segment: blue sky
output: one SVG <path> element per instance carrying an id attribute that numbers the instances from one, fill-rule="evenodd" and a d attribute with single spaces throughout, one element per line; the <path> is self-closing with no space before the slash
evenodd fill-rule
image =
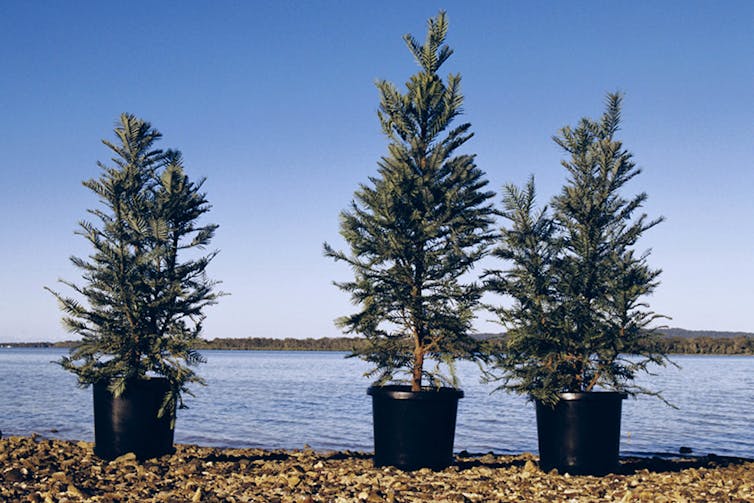
<path id="1" fill-rule="evenodd" d="M 462 73 L 466 121 L 471 122 L 475 136 L 467 145 L 497 192 L 505 182 L 521 183 L 535 173 L 542 202 L 563 184 L 562 154 L 550 139 L 563 126 L 601 113 L 604 94 L 616 90 L 625 92 L 622 139 L 644 171 L 629 189 L 650 194 L 645 211 L 668 220 L 648 233 L 639 246 L 653 249 L 650 264 L 663 270 L 660 287 L 649 300 L 654 310 L 672 317 L 668 325 L 694 329 L 754 331 L 754 16 L 754 1 L 405 2 L 302 1 L 230 2 L 71 2 L 10 0 L 0 3 L 0 147 L 2 238 L 0 251 L 0 341 L 66 339 L 55 301 L 42 287 L 81 277 L 67 257 L 89 253 L 84 240 L 72 232 L 97 200 L 80 182 L 99 175 L 96 160 L 108 161 L 109 153 L 99 140 L 112 137 L 113 124 L 122 111 L 150 120 L 164 135 L 162 146 L 182 149 L 190 176 L 207 178 L 205 188 L 213 208 L 207 219 L 220 225 L 214 244 L 221 251 L 209 271 L 231 295 L 206 312 L 205 337 L 316 337 L 340 335 L 331 320 L 353 310 L 346 295 L 330 284 L 351 276 L 346 266 L 322 258 L 322 241 L 344 247 L 338 233 L 338 213 L 348 204 L 357 185 L 373 174 L 387 144 L 378 126 L 376 79 L 387 79 L 401 86 L 417 68 L 400 37 L 408 31 L 422 40 L 427 19 L 445 8 L 450 21 L 449 43 L 456 51 L 442 71 Z M 480 330 L 498 330 L 483 313 L 477 325 Z"/>

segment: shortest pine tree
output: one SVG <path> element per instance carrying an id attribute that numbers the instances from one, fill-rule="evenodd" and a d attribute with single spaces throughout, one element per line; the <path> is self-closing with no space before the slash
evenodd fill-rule
<path id="1" fill-rule="evenodd" d="M 123 393 L 129 382 L 154 376 L 167 377 L 171 390 L 159 412 L 160 416 L 177 405 L 183 407 L 182 393 L 189 393 L 187 383 L 204 383 L 190 367 L 204 360 L 194 348 L 202 330 L 203 309 L 224 294 L 212 291 L 216 283 L 208 279 L 204 271 L 217 252 L 204 255 L 193 251 L 208 245 L 218 225 L 197 223 L 210 207 L 201 188 L 203 180 L 193 183 L 184 172 L 180 151 L 155 149 L 154 144 L 162 135 L 149 124 L 129 114 L 122 114 L 115 130 L 118 142 L 102 141 L 114 154 L 112 167 L 97 163 L 103 172 L 99 178 L 85 181 L 84 185 L 99 197 L 101 208 L 89 210 L 96 223 L 81 221 L 77 233 L 88 240 L 93 250 L 88 258 L 71 257 L 71 261 L 83 273 L 84 285 L 60 280 L 77 294 L 76 299 L 48 289 L 57 299 L 65 315 L 62 322 L 70 332 L 82 338 L 60 362 L 62 367 L 76 374 L 82 387 L 105 380 L 116 397 Z"/>
<path id="2" fill-rule="evenodd" d="M 360 306 L 359 312 L 339 319 L 337 323 L 348 333 L 363 334 L 368 344 L 353 354 L 373 364 L 378 386 L 393 381 L 405 381 L 399 374 L 407 374 L 413 391 L 420 391 L 426 378 L 436 387 L 446 383 L 456 385 L 452 364 L 455 358 L 481 359 L 480 343 L 470 336 L 472 320 L 482 292 L 481 284 L 462 281 L 462 277 L 487 252 L 492 236 L 493 209 L 490 203 L 493 193 L 483 190 L 488 183 L 474 163 L 474 155 L 456 153 L 472 136 L 469 122 L 451 127 L 452 122 L 461 112 L 460 76 L 450 74 L 444 82 L 437 71 L 453 52 L 444 42 L 448 27 L 444 11 L 430 21 L 423 45 L 408 34 L 403 39 L 421 69 L 407 81 L 405 95 L 383 80 L 377 84 L 381 97 L 379 116 L 383 131 L 389 139 L 389 154 L 381 159 L 377 176 L 370 178 L 370 184 L 361 186 L 350 209 L 341 213 L 340 233 L 350 246 L 350 254 L 338 251 L 325 244 L 325 255 L 352 266 L 356 279 L 336 285 L 351 294 L 352 301 Z M 424 363 L 433 360 L 438 364 L 431 371 Z M 450 375 L 440 369 L 439 363 L 448 364 Z"/>
<path id="3" fill-rule="evenodd" d="M 631 384 L 638 371 L 647 371 L 650 364 L 663 364 L 668 360 L 657 348 L 652 323 L 661 317 L 648 309 L 645 298 L 656 289 L 660 272 L 647 265 L 648 251 L 637 254 L 634 248 L 642 234 L 661 222 L 662 218 L 649 220 L 646 214 L 636 215 L 648 196 L 644 192 L 627 199 L 620 194 L 625 185 L 641 172 L 616 136 L 620 123 L 621 95 L 616 93 L 607 95 L 606 110 L 600 120 L 582 119 L 575 128 L 565 127 L 554 140 L 571 158 L 562 162 L 569 175 L 561 193 L 551 200 L 552 214 L 547 207 L 537 210 L 533 177 L 523 189 L 511 185 L 505 186 L 503 215 L 510 225 L 502 230 L 500 244 L 492 253 L 509 264 L 508 270 L 488 272 L 487 283 L 491 290 L 511 298 L 511 305 L 496 310 L 507 332 L 506 343 L 497 359 L 507 389 L 526 394 L 544 403 L 555 404 L 562 392 L 588 392 L 599 388 L 631 393 L 649 391 Z"/>

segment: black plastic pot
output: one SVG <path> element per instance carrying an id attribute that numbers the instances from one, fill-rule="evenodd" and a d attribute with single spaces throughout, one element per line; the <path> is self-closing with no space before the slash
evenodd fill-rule
<path id="1" fill-rule="evenodd" d="M 375 452 L 374 466 L 394 466 L 404 470 L 413 470 L 422 468 L 443 469 L 453 463 L 453 448 L 458 400 L 463 397 L 463 391 L 451 388 L 428 389 L 413 393 L 408 386 L 389 385 L 391 386 L 370 387 L 367 392 L 372 397 Z"/>
<path id="2" fill-rule="evenodd" d="M 560 393 L 560 400 L 554 408 L 537 400 L 536 409 L 540 462 L 540 468 L 545 471 L 555 468 L 561 473 L 568 473 L 578 475 L 603 475 L 617 472 L 619 468 L 620 427 L 622 400 L 626 398 L 626 394 L 615 392 L 590 392 L 586 393 Z"/>
<path id="3" fill-rule="evenodd" d="M 116 399 L 107 388 L 107 382 L 96 383 L 93 387 L 95 435 L 94 454 L 103 459 L 112 459 L 132 451 L 139 459 L 146 459 L 173 453 L 174 429 L 170 426 L 175 416 L 175 408 L 166 411 L 161 418 L 157 417 L 159 409 L 170 388 L 166 378 L 153 378 L 144 380 L 135 380 L 127 383 L 125 392 Z"/>

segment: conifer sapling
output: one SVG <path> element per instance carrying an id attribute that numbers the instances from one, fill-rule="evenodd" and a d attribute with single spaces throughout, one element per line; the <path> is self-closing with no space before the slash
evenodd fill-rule
<path id="1" fill-rule="evenodd" d="M 569 175 L 560 193 L 551 200 L 550 208 L 537 209 L 533 178 L 523 190 L 509 184 L 504 191 L 504 217 L 510 225 L 502 229 L 500 245 L 492 252 L 510 266 L 507 270 L 489 272 L 487 284 L 490 289 L 513 299 L 512 305 L 496 309 L 501 321 L 507 330 L 506 344 L 497 358 L 499 367 L 504 371 L 504 386 L 550 404 L 556 403 L 561 392 L 588 392 L 600 387 L 628 393 L 649 392 L 632 384 L 637 371 L 647 371 L 650 364 L 664 364 L 668 359 L 654 348 L 655 328 L 650 326 L 661 316 L 647 309 L 646 298 L 657 287 L 660 270 L 651 269 L 646 261 L 650 252 L 636 253 L 635 246 L 643 233 L 661 222 L 662 218 L 650 220 L 640 209 L 648 196 L 643 192 L 628 199 L 621 194 L 624 186 L 641 172 L 615 133 L 619 130 L 622 95 L 615 93 L 607 95 L 605 112 L 599 120 L 582 119 L 575 128 L 565 127 L 554 140 L 570 158 L 561 162 Z"/>
<path id="2" fill-rule="evenodd" d="M 160 410 L 160 415 L 178 405 L 183 406 L 182 393 L 189 393 L 187 383 L 204 383 L 191 367 L 204 360 L 194 347 L 201 333 L 205 307 L 214 304 L 223 293 L 212 291 L 217 283 L 208 279 L 204 271 L 218 252 L 201 253 L 214 235 L 217 225 L 201 223 L 200 218 L 211 209 L 201 188 L 205 180 L 192 182 L 185 173 L 180 152 L 154 148 L 161 134 L 148 123 L 129 114 L 122 114 L 115 131 L 117 142 L 102 141 L 113 152 L 112 165 L 98 164 L 102 171 L 99 177 L 82 183 L 99 197 L 100 207 L 88 210 L 94 221 L 81 221 L 77 232 L 91 244 L 92 252 L 87 258 L 71 257 L 73 265 L 82 271 L 83 284 L 60 280 L 77 294 L 70 298 L 47 288 L 57 299 L 64 314 L 64 327 L 82 338 L 59 364 L 78 376 L 79 384 L 85 386 L 104 380 L 115 396 L 120 396 L 131 380 L 159 376 L 167 377 L 171 390 Z"/>
<path id="3" fill-rule="evenodd" d="M 407 34 L 404 39 L 420 70 L 409 78 L 404 94 L 386 80 L 376 83 L 380 94 L 379 120 L 389 141 L 388 152 L 378 163 L 378 174 L 357 190 L 350 208 L 340 214 L 340 233 L 350 247 L 350 253 L 335 250 L 326 243 L 324 247 L 326 256 L 349 264 L 354 272 L 354 280 L 335 284 L 351 294 L 352 301 L 361 307 L 357 313 L 340 318 L 337 323 L 345 332 L 365 335 L 369 346 L 353 354 L 373 364 L 378 384 L 399 380 L 399 374 L 407 374 L 413 391 L 420 391 L 425 377 L 435 386 L 454 382 L 453 358 L 481 358 L 480 346 L 470 335 L 472 320 L 482 292 L 481 286 L 461 278 L 487 251 L 492 235 L 492 193 L 484 190 L 488 183 L 474 161 L 474 155 L 457 152 L 472 136 L 470 123 L 451 124 L 462 112 L 461 76 L 452 73 L 444 81 L 437 73 L 453 52 L 444 42 L 448 27 L 445 12 L 429 21 L 426 38 L 423 44 Z M 439 363 L 432 371 L 424 367 L 428 357 Z M 441 362 L 449 365 L 450 376 L 438 368 Z"/>

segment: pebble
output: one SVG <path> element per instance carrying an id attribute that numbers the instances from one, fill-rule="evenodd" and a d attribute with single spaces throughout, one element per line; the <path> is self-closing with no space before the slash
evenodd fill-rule
<path id="1" fill-rule="evenodd" d="M 527 453 L 516 456 L 459 454 L 454 465 L 442 471 L 420 470 L 408 473 L 391 467 L 374 468 L 369 453 L 352 452 L 317 452 L 308 448 L 301 450 L 221 449 L 177 444 L 175 454 L 141 462 L 128 454 L 108 463 L 93 456 L 91 443 L 47 440 L 37 436 L 0 438 L 0 501 L 71 502 L 87 501 L 97 503 L 128 501 L 163 502 L 276 502 L 306 503 L 329 502 L 406 503 L 432 501 L 472 503 L 494 501 L 572 501 L 581 503 L 651 501 L 754 501 L 754 461 L 719 457 L 707 457 L 667 460 L 652 458 L 627 458 L 622 460 L 621 472 L 603 477 L 558 475 L 556 471 L 545 473 L 538 469 L 536 457 Z"/>
<path id="2" fill-rule="evenodd" d="M 127 463 L 136 461 L 137 458 L 134 452 L 129 452 L 118 457 L 113 460 L 114 463 Z"/>
<path id="3" fill-rule="evenodd" d="M 524 463 L 523 471 L 528 473 L 537 472 L 538 468 L 536 464 L 531 460 L 527 460 L 525 464 Z"/>

